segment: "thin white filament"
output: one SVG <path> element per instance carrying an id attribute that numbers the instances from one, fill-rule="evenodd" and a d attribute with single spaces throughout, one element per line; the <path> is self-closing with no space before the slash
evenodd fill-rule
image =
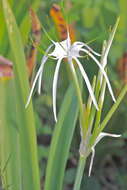
<path id="1" fill-rule="evenodd" d="M 49 51 L 54 44 L 51 44 L 47 49 L 45 54 L 42 59 L 41 64 L 41 71 L 38 82 L 38 94 L 42 93 L 41 92 L 41 87 L 42 77 L 44 65 L 43 63 L 45 63 L 47 61 L 48 57 L 46 54 L 48 54 Z"/>
<path id="2" fill-rule="evenodd" d="M 37 73 L 33 82 L 31 90 L 26 104 L 25 107 L 26 108 L 27 108 L 29 104 L 34 90 L 35 86 L 40 74 L 42 71 L 42 67 L 41 65 Z M 44 64 L 44 63 L 43 62 L 43 64 Z"/>
<path id="3" fill-rule="evenodd" d="M 38 83 L 38 93 L 40 96 L 41 90 L 42 77 L 44 66 L 44 64 L 41 64 L 40 68 L 41 66 L 41 72 L 39 76 Z M 42 60 L 42 63 L 45 63 L 47 61 L 48 57 L 46 56 L 44 56 Z"/>

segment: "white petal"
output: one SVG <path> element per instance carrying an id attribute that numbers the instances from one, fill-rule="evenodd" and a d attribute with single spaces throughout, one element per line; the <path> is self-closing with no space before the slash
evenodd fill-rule
<path id="1" fill-rule="evenodd" d="M 35 86 L 40 74 L 41 74 L 42 70 L 42 69 L 41 65 L 37 73 L 33 82 L 31 90 L 26 104 L 25 107 L 26 109 L 29 104 L 34 90 Z"/>
<path id="2" fill-rule="evenodd" d="M 116 101 L 114 96 L 113 91 L 108 78 L 106 73 L 103 67 L 99 62 L 89 51 L 85 49 L 82 49 L 80 50 L 88 54 L 96 63 L 99 67 L 104 76 L 108 86 L 109 91 L 111 95 L 114 102 Z"/>
<path id="3" fill-rule="evenodd" d="M 67 57 L 67 52 L 69 51 L 71 44 L 69 35 L 68 38 L 65 40 L 60 42 L 56 42 L 54 43 L 55 47 L 53 51 L 53 52 L 50 53 L 49 56 L 52 56 L 56 58 L 56 59 L 60 59 L 66 57 Z"/>
<path id="4" fill-rule="evenodd" d="M 91 150 L 92 150 L 91 160 L 90 161 L 89 172 L 88 176 L 90 177 L 92 169 L 94 159 L 95 155 L 95 150 L 92 146 Z"/>
<path id="5" fill-rule="evenodd" d="M 70 53 L 71 57 L 83 57 L 80 55 L 80 51 L 82 47 L 82 45 L 77 45 L 74 43 L 73 43 L 70 49 Z"/>
<path id="6" fill-rule="evenodd" d="M 56 95 L 57 85 L 59 70 L 62 59 L 59 59 L 57 62 L 57 63 L 54 76 L 53 83 L 53 111 L 55 120 L 57 123 L 56 109 Z"/>
<path id="7" fill-rule="evenodd" d="M 69 51 L 71 46 L 71 42 L 69 34 L 69 32 L 67 32 L 67 39 L 63 41 L 59 42 L 56 42 L 54 43 L 55 47 L 52 53 L 49 54 L 49 56 L 52 56 L 58 59 L 60 59 L 66 57 L 67 57 L 68 51 Z"/>
<path id="8" fill-rule="evenodd" d="M 121 137 L 121 135 L 113 134 L 102 132 L 101 132 L 96 139 L 94 146 L 95 147 L 98 142 L 104 137 L 106 136 L 113 137 Z"/>
<path id="9" fill-rule="evenodd" d="M 39 76 L 38 85 L 38 94 L 42 93 L 41 92 L 41 84 L 43 71 L 44 65 L 48 58 L 47 56 L 44 56 L 42 60 L 41 67 L 40 65 L 41 69 L 41 72 Z"/>
<path id="10" fill-rule="evenodd" d="M 107 57 L 104 56 L 102 61 L 102 65 L 104 69 L 105 68 L 107 64 Z"/>
<path id="11" fill-rule="evenodd" d="M 102 55 L 96 52 L 90 47 L 85 43 L 81 42 L 77 42 L 79 41 L 75 42 L 72 44 L 74 45 L 80 46 L 84 47 L 82 46 L 86 47 L 89 51 L 98 56 L 100 56 Z"/>
<path id="12" fill-rule="evenodd" d="M 49 54 L 47 55 L 55 57 L 56 59 L 60 59 L 67 56 L 66 49 L 67 51 L 67 40 L 60 42 L 55 42 L 55 47 L 53 51 L 54 52 L 52 52 Z"/>
<path id="13" fill-rule="evenodd" d="M 41 71 L 38 82 L 38 92 L 40 95 L 41 91 L 41 84 L 43 71 L 44 65 L 48 58 L 48 56 L 46 54 L 48 54 L 49 50 L 52 48 L 53 44 L 52 44 L 47 48 L 45 55 L 43 57 L 41 62 L 41 66 L 39 67 L 41 67 Z"/>
<path id="14" fill-rule="evenodd" d="M 107 46 L 105 50 L 104 56 L 104 60 L 108 58 L 107 57 L 109 53 L 110 48 L 112 44 L 116 31 L 117 27 L 118 27 L 119 19 L 117 19 L 117 21 L 109 37 L 109 41 L 108 39 L 107 43 L 106 47 Z M 106 65 L 106 61 L 104 64 L 104 68 Z"/>
<path id="15" fill-rule="evenodd" d="M 98 110 L 98 107 L 95 96 L 94 95 L 92 87 L 86 73 L 82 65 L 78 59 L 74 57 L 74 58 L 78 65 L 82 75 L 85 81 L 89 92 L 93 102 L 97 110 Z"/>
<path id="16" fill-rule="evenodd" d="M 101 132 L 97 138 L 94 144 L 91 149 L 92 153 L 90 164 L 89 171 L 89 177 L 91 174 L 93 163 L 93 162 L 95 155 L 95 147 L 100 140 L 104 137 L 106 136 L 113 137 L 121 137 L 121 135 L 113 134 L 102 132 Z"/>

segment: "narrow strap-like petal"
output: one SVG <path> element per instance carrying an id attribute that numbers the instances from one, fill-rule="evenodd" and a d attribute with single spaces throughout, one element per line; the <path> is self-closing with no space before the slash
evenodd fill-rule
<path id="1" fill-rule="evenodd" d="M 101 132 L 96 139 L 96 140 L 94 144 L 94 148 L 98 142 L 104 137 L 107 136 L 112 137 L 116 137 L 117 138 L 122 136 L 117 134 L 113 134 L 102 132 Z"/>
<path id="2" fill-rule="evenodd" d="M 95 155 L 95 150 L 93 146 L 92 149 L 91 147 L 92 153 L 90 162 L 89 171 L 89 175 L 88 173 L 89 177 L 90 177 L 92 169 L 94 159 Z"/>
<path id="3" fill-rule="evenodd" d="M 26 104 L 25 107 L 26 109 L 29 104 L 34 90 L 35 86 L 41 72 L 42 72 L 42 68 L 41 65 L 37 73 L 33 82 L 31 90 Z"/>
<path id="4" fill-rule="evenodd" d="M 114 96 L 113 91 L 111 86 L 107 75 L 103 67 L 99 62 L 89 51 L 85 49 L 82 49 L 80 50 L 88 54 L 96 63 L 99 67 L 105 78 L 106 82 L 108 86 L 109 91 L 111 95 L 114 102 L 116 101 Z"/>
<path id="5" fill-rule="evenodd" d="M 118 138 L 116 137 L 121 137 L 121 135 L 113 134 L 102 132 L 101 132 L 96 139 L 94 144 L 91 149 L 92 153 L 90 164 L 89 171 L 89 177 L 91 174 L 92 168 L 95 155 L 95 147 L 100 140 L 104 137 L 106 136 L 113 137 Z"/>
<path id="6" fill-rule="evenodd" d="M 53 110 L 55 121 L 57 122 L 56 106 L 56 97 L 57 85 L 59 70 L 62 59 L 59 59 L 57 62 L 57 63 L 54 76 L 53 83 L 53 93 L 52 91 L 53 95 Z"/>
<path id="7" fill-rule="evenodd" d="M 84 46 L 85 47 L 91 52 L 95 55 L 100 56 L 102 55 L 100 54 L 95 51 L 85 43 L 84 42 L 80 42 L 76 41 L 78 42 L 74 42 L 74 45 L 82 45 L 82 48 Z"/>
<path id="8" fill-rule="evenodd" d="M 88 77 L 82 65 L 78 59 L 74 57 L 75 60 L 78 65 L 78 66 L 85 81 L 89 92 L 92 99 L 93 103 L 95 106 L 98 111 L 98 106 L 96 100 L 96 98 L 95 98 L 93 90 Z"/>
<path id="9" fill-rule="evenodd" d="M 48 58 L 47 56 L 44 56 L 42 60 L 42 63 L 40 67 L 41 67 L 41 72 L 39 76 L 38 83 L 38 94 L 42 93 L 41 92 L 41 89 L 42 77 L 44 65 Z"/>
<path id="10" fill-rule="evenodd" d="M 110 34 L 109 39 L 106 44 L 106 50 L 105 48 L 104 59 L 103 57 L 104 61 L 104 66 L 103 64 L 104 68 L 106 65 L 106 61 L 104 60 L 106 60 L 109 53 L 110 48 L 112 44 L 116 31 L 119 23 L 119 18 L 118 18 L 115 25 L 112 30 Z"/>
<path id="11" fill-rule="evenodd" d="M 42 93 L 41 92 L 41 87 L 42 77 L 44 65 L 48 58 L 47 53 L 48 55 L 49 50 L 53 47 L 54 44 L 51 44 L 47 49 L 44 56 L 43 57 L 41 63 L 41 67 L 40 65 L 41 69 L 41 72 L 39 76 L 38 85 L 38 94 Z"/>

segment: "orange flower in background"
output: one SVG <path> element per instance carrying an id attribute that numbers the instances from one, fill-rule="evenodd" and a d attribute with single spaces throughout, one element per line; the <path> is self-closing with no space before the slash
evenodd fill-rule
<path id="1" fill-rule="evenodd" d="M 53 4 L 52 8 L 50 10 L 50 14 L 53 20 L 56 25 L 57 30 L 59 35 L 60 40 L 65 40 L 67 37 L 67 28 L 69 28 L 69 32 L 71 40 L 73 43 L 75 40 L 75 35 L 74 24 L 72 24 L 68 25 L 65 20 L 61 11 L 61 9 L 59 5 L 55 4 Z"/>
<path id="2" fill-rule="evenodd" d="M 118 60 L 117 66 L 117 70 L 120 77 L 123 83 L 127 84 L 127 52 L 125 52 L 122 57 Z"/>
<path id="3" fill-rule="evenodd" d="M 30 78 L 31 76 L 36 62 L 37 50 L 36 46 L 38 46 L 40 42 L 41 38 L 41 25 L 39 20 L 36 14 L 32 8 L 31 7 L 30 12 L 31 20 L 32 28 L 33 44 L 31 45 L 29 55 L 27 59 L 27 63 L 29 76 Z"/>

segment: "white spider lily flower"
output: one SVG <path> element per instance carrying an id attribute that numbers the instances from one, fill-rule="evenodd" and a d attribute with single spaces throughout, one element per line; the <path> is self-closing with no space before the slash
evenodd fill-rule
<path id="1" fill-rule="evenodd" d="M 100 140 L 104 137 L 106 136 L 111 137 L 117 137 L 115 138 L 120 137 L 121 137 L 121 135 L 113 134 L 102 132 L 101 132 L 96 139 L 94 144 L 91 148 L 92 153 L 91 158 L 89 169 L 89 177 L 91 174 L 93 163 L 93 162 L 95 155 L 95 147 Z"/>
<path id="2" fill-rule="evenodd" d="M 45 64 L 48 58 L 48 56 L 52 56 L 57 62 L 54 76 L 53 83 L 53 88 L 52 92 L 53 96 L 53 110 L 55 121 L 57 121 L 56 106 L 56 98 L 57 84 L 60 66 L 61 63 L 64 58 L 68 58 L 67 59 L 73 72 L 75 71 L 72 61 L 73 60 L 75 60 L 79 68 L 84 79 L 89 92 L 94 105 L 98 111 L 98 107 L 96 99 L 92 88 L 88 77 L 83 67 L 78 58 L 83 57 L 79 54 L 82 52 L 84 52 L 91 57 L 94 61 L 99 67 L 106 80 L 109 90 L 113 100 L 115 101 L 115 100 L 111 86 L 107 75 L 104 69 L 94 55 L 99 56 L 101 55 L 97 53 L 93 50 L 86 44 L 82 42 L 74 42 L 72 45 L 70 39 L 69 32 L 68 35 L 67 39 L 61 42 L 56 42 L 52 41 L 53 44 L 46 50 L 46 55 L 43 56 L 41 65 L 35 77 L 32 87 L 26 106 L 27 107 L 29 103 L 35 87 L 37 80 L 39 80 L 38 87 L 38 91 L 40 94 L 41 85 L 41 81 L 44 64 Z M 49 53 L 49 51 L 54 44 L 55 47 L 52 53 Z"/>

